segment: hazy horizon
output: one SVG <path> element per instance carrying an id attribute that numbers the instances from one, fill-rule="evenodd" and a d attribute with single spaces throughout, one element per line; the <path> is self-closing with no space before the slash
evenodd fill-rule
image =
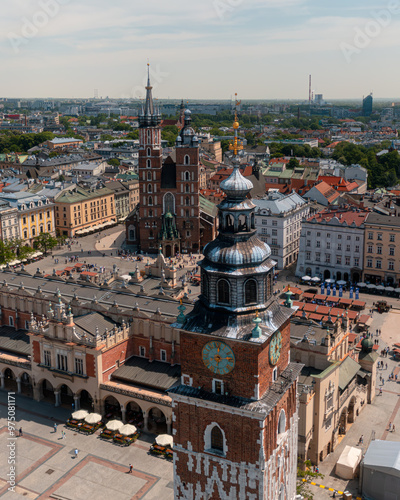
<path id="1" fill-rule="evenodd" d="M 2 93 L 9 98 L 60 98 L 81 99 L 94 98 L 96 88 L 99 96 L 114 98 L 139 98 L 144 96 L 147 59 L 150 63 L 154 95 L 162 99 L 228 100 L 236 91 L 242 100 L 306 100 L 308 96 L 308 76 L 312 73 L 312 90 L 328 101 L 343 100 L 359 101 L 371 92 L 388 101 L 400 98 L 384 97 L 396 94 L 400 69 L 391 61 L 396 61 L 400 23 L 400 0 L 391 0 L 381 5 L 374 0 L 354 0 L 351 5 L 343 0 L 339 0 L 333 5 L 323 5 L 316 0 L 206 0 L 201 3 L 196 2 L 149 0 L 145 2 L 117 0 L 111 4 L 103 0 L 39 0 L 28 3 L 24 0 L 13 0 L 2 5 L 0 48 L 2 60 Z"/>

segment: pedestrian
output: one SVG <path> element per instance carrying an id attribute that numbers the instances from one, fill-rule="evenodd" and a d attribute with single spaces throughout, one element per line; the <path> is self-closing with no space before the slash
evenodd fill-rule
<path id="1" fill-rule="evenodd" d="M 78 456 L 78 449 L 76 449 L 74 450 L 75 458 L 79 457 Z"/>
<path id="2" fill-rule="evenodd" d="M 58 427 L 56 422 L 55 424 L 54 422 L 54 433 L 58 432 L 57 431 L 57 427 Z"/>
<path id="3" fill-rule="evenodd" d="M 382 395 L 382 388 L 379 388 L 379 395 Z"/>
<path id="4" fill-rule="evenodd" d="M 393 424 L 392 431 L 394 434 L 395 430 L 395 424 Z"/>
<path id="5" fill-rule="evenodd" d="M 392 429 L 392 424 L 390 421 L 389 424 L 388 429 L 390 433 Z"/>
<path id="6" fill-rule="evenodd" d="M 62 439 L 65 439 L 66 438 L 66 434 L 65 431 L 62 431 Z"/>
<path id="7" fill-rule="evenodd" d="M 19 436 L 23 436 L 22 426 L 19 430 Z"/>
<path id="8" fill-rule="evenodd" d="M 334 491 L 332 497 L 332 498 L 336 498 L 336 491 Z"/>
<path id="9" fill-rule="evenodd" d="M 133 472 L 133 465 L 131 464 L 129 464 L 129 473 L 132 474 Z"/>
<path id="10" fill-rule="evenodd" d="M 388 366 L 386 362 L 385 364 L 385 368 L 387 371 Z"/>

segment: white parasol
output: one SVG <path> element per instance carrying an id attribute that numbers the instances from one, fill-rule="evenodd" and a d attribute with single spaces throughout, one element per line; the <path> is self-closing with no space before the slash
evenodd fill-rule
<path id="1" fill-rule="evenodd" d="M 91 413 L 85 417 L 85 422 L 91 424 L 95 424 L 101 421 L 102 417 L 100 414 L 95 413 Z"/>
<path id="2" fill-rule="evenodd" d="M 113 431 L 118 431 L 123 427 L 123 423 L 121 421 L 117 420 L 112 420 L 107 423 L 106 426 L 107 429 Z"/>
<path id="3" fill-rule="evenodd" d="M 74 419 L 79 420 L 85 419 L 84 418 L 89 415 L 88 411 L 84 410 L 79 410 L 72 413 L 71 417 Z"/>
<path id="4" fill-rule="evenodd" d="M 119 433 L 123 435 L 128 436 L 135 434 L 135 433 L 137 430 L 137 428 L 133 425 L 129 424 L 125 424 L 119 429 Z"/>
<path id="5" fill-rule="evenodd" d="M 173 438 L 171 435 L 165 434 L 160 434 L 162 435 L 158 435 L 155 440 L 157 445 L 166 447 L 167 446 L 173 447 Z"/>

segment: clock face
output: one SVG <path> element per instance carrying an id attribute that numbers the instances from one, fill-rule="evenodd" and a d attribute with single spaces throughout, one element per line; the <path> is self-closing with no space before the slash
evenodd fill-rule
<path id="1" fill-rule="evenodd" d="M 276 365 L 280 357 L 282 345 L 282 335 L 280 331 L 276 331 L 272 337 L 270 342 L 269 353 L 269 358 L 270 362 L 272 365 Z"/>
<path id="2" fill-rule="evenodd" d="M 222 342 L 218 341 L 210 341 L 203 347 L 202 354 L 203 361 L 207 368 L 214 372 L 214 373 L 222 375 L 230 373 L 233 369 L 235 365 L 235 358 L 233 352 L 229 346 Z"/>

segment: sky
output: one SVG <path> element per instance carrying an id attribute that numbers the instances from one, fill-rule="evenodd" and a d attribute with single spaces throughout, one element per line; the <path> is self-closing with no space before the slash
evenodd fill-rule
<path id="1" fill-rule="evenodd" d="M 23 97 L 84 98 L 93 97 L 97 88 L 99 97 L 143 98 L 147 64 L 149 60 L 154 94 L 157 98 L 230 99 L 236 91 L 241 99 L 308 99 L 308 76 L 312 74 L 312 88 L 315 93 L 322 93 L 325 99 L 361 98 L 371 92 L 378 98 L 395 98 L 400 95 L 398 83 L 400 75 L 398 52 L 400 41 L 400 0 L 337 0 L 330 2 L 322 0 L 2 0 L 0 22 L 1 97 Z"/>

